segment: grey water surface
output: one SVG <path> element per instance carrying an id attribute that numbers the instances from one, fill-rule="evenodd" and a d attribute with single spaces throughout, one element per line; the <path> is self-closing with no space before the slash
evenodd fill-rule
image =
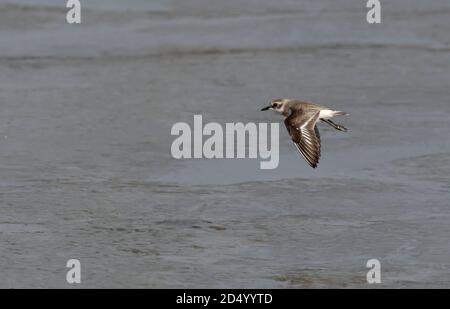
<path id="1" fill-rule="evenodd" d="M 450 2 L 446 0 L 421 1 L 417 0 L 382 1 L 382 24 L 368 25 L 365 1 L 224 0 L 82 1 L 82 25 L 68 25 L 65 19 L 65 1 L 35 0 L 0 0 L 0 288 L 297 288 L 450 287 Z M 282 122 L 277 114 L 259 111 L 269 100 L 281 97 L 301 98 L 351 113 L 338 120 L 351 129 L 346 134 L 320 124 L 324 154 L 318 169 L 313 170 L 303 161 L 280 123 L 280 166 L 274 170 L 259 170 L 259 159 L 211 160 L 203 159 L 175 160 L 171 155 L 171 126 L 178 121 L 193 124 L 193 114 L 203 114 L 203 122 Z M 73 286 L 66 283 L 66 261 L 79 258 L 82 269 L 82 284 Z M 381 285 L 368 285 L 366 261 L 375 258 L 381 262 Z"/>

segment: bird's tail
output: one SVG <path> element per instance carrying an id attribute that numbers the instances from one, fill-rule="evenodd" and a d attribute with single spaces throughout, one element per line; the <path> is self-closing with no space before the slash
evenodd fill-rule
<path id="1" fill-rule="evenodd" d="M 343 116 L 348 115 L 350 114 L 345 112 L 339 111 L 335 111 L 333 116 Z"/>

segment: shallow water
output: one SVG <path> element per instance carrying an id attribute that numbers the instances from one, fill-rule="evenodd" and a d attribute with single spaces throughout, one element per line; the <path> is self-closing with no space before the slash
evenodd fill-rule
<path id="1" fill-rule="evenodd" d="M 72 287 L 65 282 L 67 259 L 79 258 L 82 265 L 82 287 L 215 287 L 219 288 L 324 287 L 373 287 L 366 284 L 367 260 L 377 258 L 382 264 L 382 287 L 450 287 L 449 203 L 450 123 L 450 3 L 446 1 L 397 1 L 383 4 L 382 25 L 368 25 L 365 21 L 365 5 L 359 1 L 229 1 L 194 0 L 166 1 L 89 1 L 83 9 L 83 25 L 75 26 L 65 24 L 65 8 L 50 1 L 0 0 L 0 282 L 0 287 Z M 259 160 L 175 160 L 170 156 L 171 126 L 178 121 L 193 123 L 193 115 L 203 113 L 204 122 L 274 122 L 283 120 L 275 114 L 258 112 L 271 98 L 298 97 L 349 112 L 350 116 L 339 119 L 351 130 L 345 134 L 320 125 L 324 154 L 317 170 L 310 169 L 296 152 L 281 124 L 280 129 L 280 166 L 275 170 L 259 170 Z"/>

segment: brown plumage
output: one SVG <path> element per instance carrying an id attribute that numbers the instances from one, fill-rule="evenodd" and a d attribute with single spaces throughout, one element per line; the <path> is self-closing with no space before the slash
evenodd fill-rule
<path id="1" fill-rule="evenodd" d="M 318 130 L 316 125 L 320 112 L 321 111 L 304 111 L 294 110 L 285 120 L 284 122 L 291 138 L 298 150 L 306 161 L 314 168 L 316 168 L 320 158 L 321 152 L 320 135 L 317 134 Z"/>
<path id="2" fill-rule="evenodd" d="M 336 129 L 342 131 L 348 131 L 345 127 L 331 121 L 330 118 L 340 115 L 348 115 L 346 113 L 311 103 L 288 99 L 279 99 L 272 101 L 270 106 L 262 109 L 263 110 L 271 109 L 280 113 L 286 117 L 284 122 L 289 134 L 297 149 L 302 156 L 308 163 L 311 167 L 316 168 L 319 162 L 321 155 L 321 140 L 319 131 L 316 124 L 319 119 L 324 122 L 332 126 Z"/>

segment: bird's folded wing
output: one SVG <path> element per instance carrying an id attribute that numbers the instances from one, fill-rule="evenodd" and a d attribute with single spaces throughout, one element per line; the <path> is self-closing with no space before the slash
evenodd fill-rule
<path id="1" fill-rule="evenodd" d="M 321 148 L 320 135 L 316 125 L 316 123 L 319 117 L 320 111 L 313 111 L 309 112 L 299 111 L 295 111 L 285 120 L 285 124 L 290 135 L 295 145 L 302 156 L 308 162 L 311 167 L 316 168 L 318 164 L 321 154 Z"/>

